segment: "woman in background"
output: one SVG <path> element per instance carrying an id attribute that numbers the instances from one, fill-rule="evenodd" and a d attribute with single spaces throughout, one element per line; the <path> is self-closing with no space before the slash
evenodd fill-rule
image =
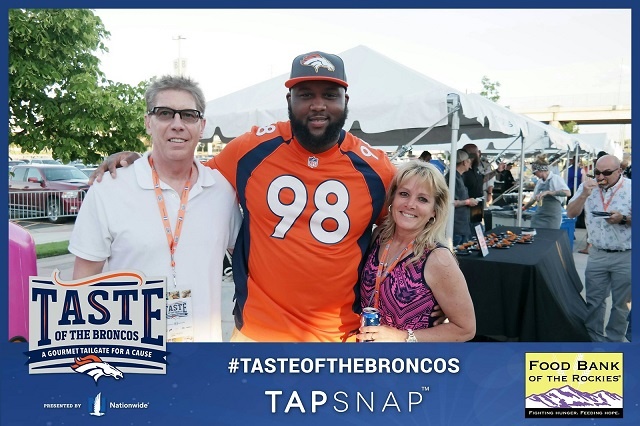
<path id="1" fill-rule="evenodd" d="M 537 202 L 538 206 L 532 218 L 531 225 L 534 228 L 543 228 L 560 229 L 562 222 L 562 204 L 567 197 L 571 194 L 566 182 L 559 176 L 553 173 L 549 169 L 549 164 L 544 155 L 541 155 L 531 164 L 533 172 L 537 179 L 532 199 L 523 207 L 523 211 L 527 209 Z"/>
<path id="2" fill-rule="evenodd" d="M 361 276 L 361 307 L 376 307 L 380 314 L 380 325 L 360 327 L 359 341 L 377 341 L 388 342 L 467 341 L 475 336 L 475 312 L 465 279 L 445 238 L 449 199 L 448 187 L 442 174 L 433 165 L 419 161 L 412 161 L 401 166 L 392 182 L 386 198 L 389 212 L 374 239 Z M 431 315 L 434 305 L 439 305 L 448 317 L 448 322 L 433 328 L 434 320 Z"/>

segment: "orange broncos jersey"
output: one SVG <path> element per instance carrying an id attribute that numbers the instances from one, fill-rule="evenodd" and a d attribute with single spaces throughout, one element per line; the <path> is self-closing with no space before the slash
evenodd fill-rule
<path id="1" fill-rule="evenodd" d="M 359 289 L 357 285 L 362 258 L 370 239 L 372 225 L 381 217 L 386 190 L 396 170 L 384 153 L 343 130 L 337 145 L 325 153 L 313 154 L 303 148 L 293 137 L 289 122 L 280 122 L 266 127 L 257 127 L 233 140 L 206 165 L 219 170 L 235 188 L 244 213 L 244 219 L 233 255 L 236 304 L 234 311 L 236 325 L 246 337 L 259 341 L 339 341 L 359 326 L 359 317 L 353 310 L 359 308 Z"/>

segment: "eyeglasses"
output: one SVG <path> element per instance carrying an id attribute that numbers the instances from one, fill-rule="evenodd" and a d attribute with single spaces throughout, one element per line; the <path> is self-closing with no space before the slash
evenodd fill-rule
<path id="1" fill-rule="evenodd" d="M 600 175 L 601 174 L 606 177 L 610 176 L 611 175 L 615 172 L 619 170 L 619 169 L 601 171 L 597 169 L 595 169 L 594 172 L 594 176 Z"/>
<path id="2" fill-rule="evenodd" d="M 161 121 L 172 121 L 176 113 L 178 114 L 183 122 L 192 124 L 198 122 L 199 119 L 203 118 L 202 114 L 200 111 L 193 109 L 175 110 L 171 108 L 167 107 L 155 107 L 151 110 L 147 114 L 154 115 Z"/>

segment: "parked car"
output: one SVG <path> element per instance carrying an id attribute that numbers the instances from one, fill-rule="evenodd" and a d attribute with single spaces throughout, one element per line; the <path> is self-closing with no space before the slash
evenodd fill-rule
<path id="1" fill-rule="evenodd" d="M 11 170 L 13 166 L 19 165 L 22 164 L 27 164 L 27 162 L 23 160 L 9 160 L 8 162 L 9 170 Z"/>
<path id="2" fill-rule="evenodd" d="M 93 172 L 97 169 L 97 166 L 91 166 L 93 167 L 88 167 L 80 169 L 87 177 L 90 177 Z"/>
<path id="3" fill-rule="evenodd" d="M 35 158 L 28 161 L 29 164 L 40 164 L 59 165 L 63 165 L 60 161 L 52 159 L 47 159 Z"/>
<path id="4" fill-rule="evenodd" d="M 77 215 L 85 195 L 89 188 L 87 176 L 83 172 L 72 166 L 37 164 L 14 165 L 9 180 L 9 207 L 14 216 L 47 217 L 51 223 L 62 223 L 66 217 Z"/>

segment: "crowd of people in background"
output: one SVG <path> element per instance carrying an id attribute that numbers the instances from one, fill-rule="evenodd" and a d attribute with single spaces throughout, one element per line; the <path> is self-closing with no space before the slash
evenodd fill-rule
<path id="1" fill-rule="evenodd" d="M 631 340 L 631 173 L 631 156 L 626 152 L 621 159 L 600 150 L 589 167 L 582 161 L 576 166 L 574 157 L 570 156 L 563 162 L 561 155 L 555 154 L 548 158 L 543 154 L 525 163 L 536 179 L 532 193 L 522 207 L 524 211 L 532 210 L 531 227 L 559 229 L 565 217 L 579 219 L 575 225 L 586 229 L 587 246 L 577 251 L 589 255 L 585 275 L 585 289 L 588 312 L 585 324 L 592 340 L 619 342 Z M 501 192 L 511 189 L 517 189 L 519 182 L 511 173 L 514 163 L 501 164 L 494 169 L 475 145 L 469 144 L 457 151 L 455 171 L 454 213 L 453 246 L 472 239 L 475 226 L 483 223 L 482 211 L 491 203 L 496 182 L 500 184 Z M 429 163 L 432 159 L 431 154 L 425 151 L 419 158 Z M 610 296 L 612 300 L 610 312 L 605 312 L 605 299 Z M 609 317 L 605 324 L 605 313 Z M 449 170 L 445 177 L 448 182 Z"/>

